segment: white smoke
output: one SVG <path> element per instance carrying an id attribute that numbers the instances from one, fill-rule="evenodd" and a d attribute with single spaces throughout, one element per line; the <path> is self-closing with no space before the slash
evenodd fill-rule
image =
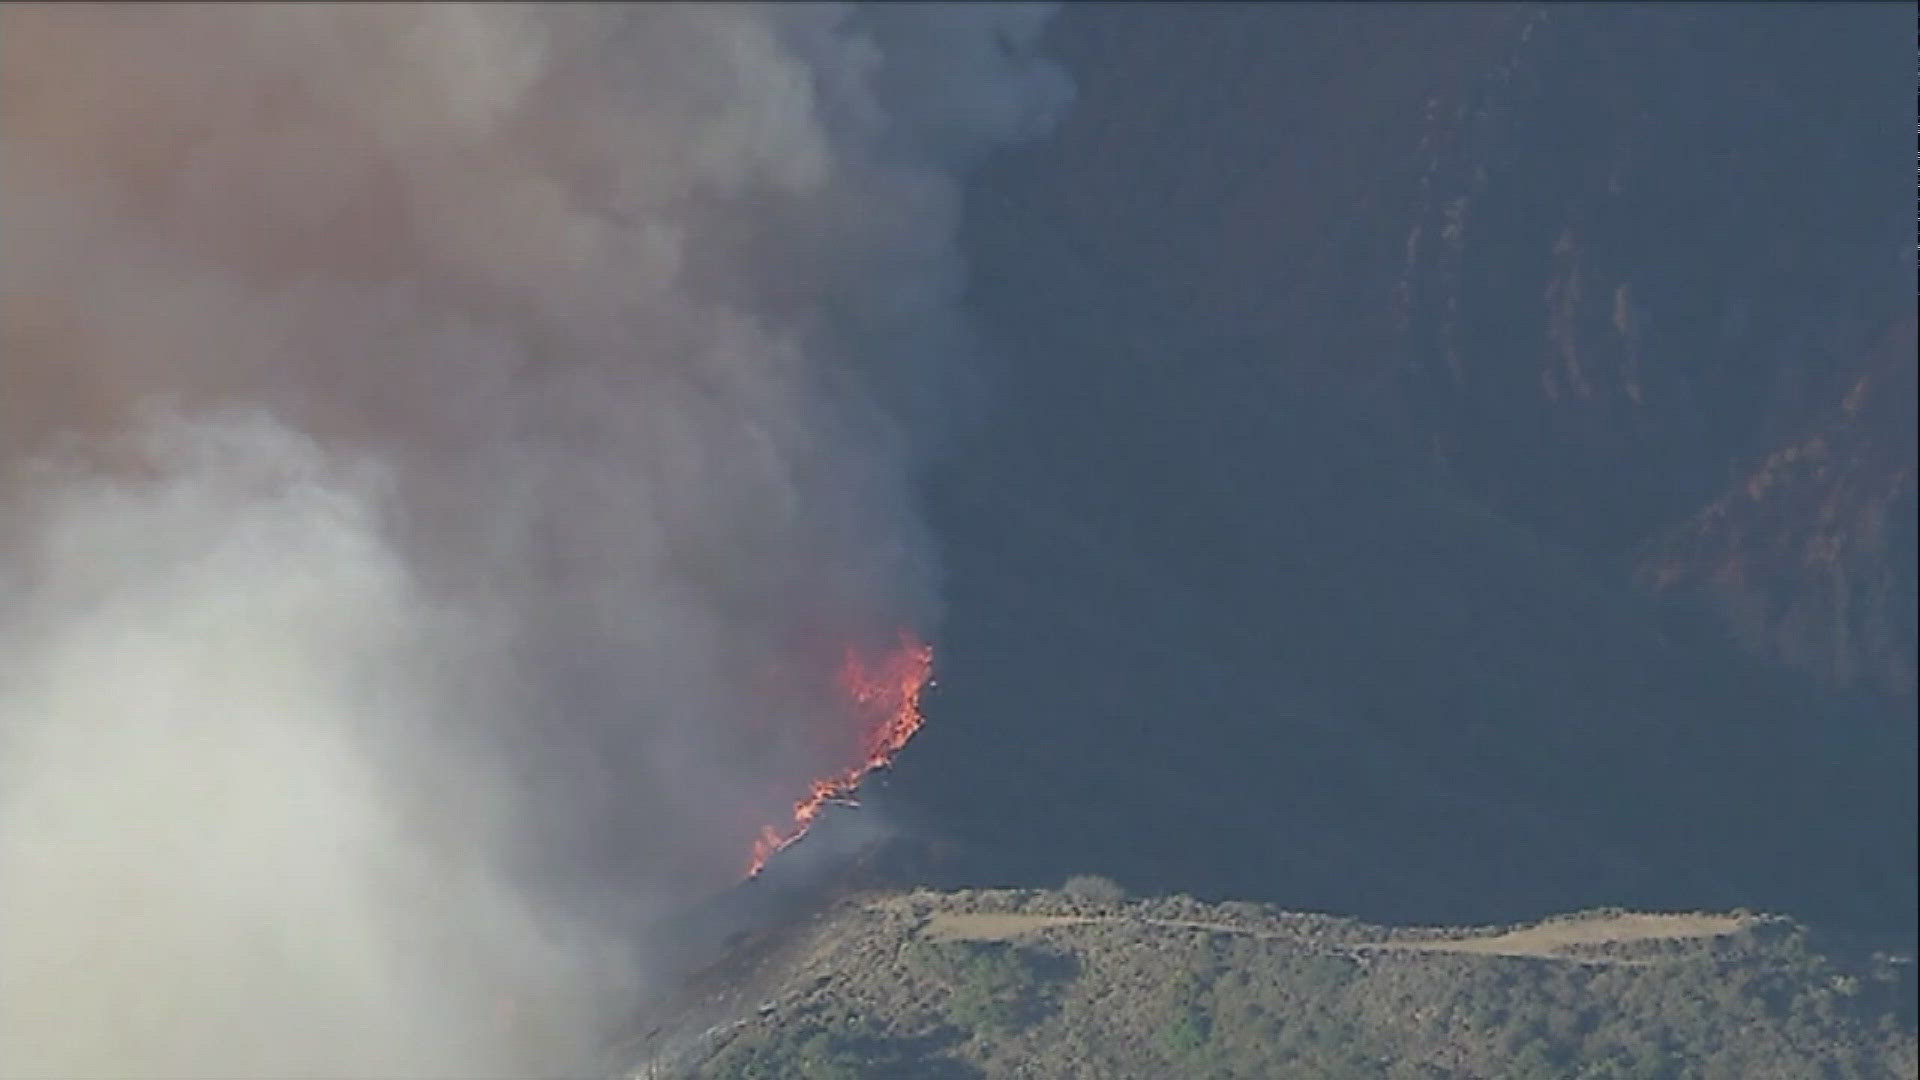
<path id="1" fill-rule="evenodd" d="M 526 1076 L 567 1068 L 630 980 L 618 935 L 646 915 L 724 883 L 809 777 L 846 763 L 857 735 L 831 685 L 840 650 L 929 628 L 938 586 L 911 499 L 912 474 L 965 341 L 953 240 L 960 172 L 991 144 L 1041 131 L 1067 95 L 1060 74 L 1031 55 L 1045 10 L 1012 6 L 11 6 L 0 15 L 0 218 L 5 230 L 0 404 L 0 1075 L 47 1078 Z"/>
<path id="2" fill-rule="evenodd" d="M 0 951 L 0 1038 L 6 1075 L 64 1077 L 533 1076 L 589 1037 L 589 1010 L 564 995 L 619 989 L 557 966 L 571 949 L 497 877 L 500 781 L 445 740 L 426 745 L 434 716 L 460 704 L 418 673 L 460 658 L 433 654 L 450 639 L 379 535 L 367 479 L 343 475 L 312 445 L 261 419 L 163 427 L 140 448 L 161 478 L 140 482 L 46 476 L 11 563 L 0 675 L 0 877 L 6 901 Z M 511 998 L 554 1012 L 544 1027 L 489 1024 L 486 1009 Z"/>

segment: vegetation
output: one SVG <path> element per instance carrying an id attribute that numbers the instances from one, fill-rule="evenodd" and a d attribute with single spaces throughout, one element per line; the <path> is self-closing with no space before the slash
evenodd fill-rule
<path id="1" fill-rule="evenodd" d="M 913 1063 L 902 1059 L 901 1049 L 878 1037 L 861 1022 L 845 1016 L 826 1021 L 802 1021 L 790 1027 L 760 1029 L 730 1043 L 708 1064 L 702 1075 L 741 1080 L 879 1080 L 902 1075 Z"/>
<path id="2" fill-rule="evenodd" d="M 1215 907 L 1180 898 L 1101 906 L 1061 893 L 918 894 L 870 900 L 823 920 L 752 988 L 766 1003 L 680 1073 L 709 1080 L 1045 1077 L 1314 1078 L 1580 1080 L 1735 1080 L 1914 1077 L 1916 1070 L 1913 970 L 1905 956 L 1824 943 L 1787 920 L 1739 916 L 1646 917 L 1603 911 L 1519 928 L 1397 930 L 1240 904 Z"/>
<path id="3" fill-rule="evenodd" d="M 1125 889 L 1112 879 L 1097 875 L 1076 875 L 1065 882 L 1061 890 L 1069 897 L 1099 903 L 1117 903 L 1128 898 Z"/>
<path id="4" fill-rule="evenodd" d="M 947 987 L 946 1016 L 967 1030 L 1003 1034 L 1016 1031 L 1038 1018 L 1045 1005 L 1040 973 L 1043 965 L 1033 953 L 999 942 L 959 942 L 915 946 L 909 953 L 922 971 Z"/>

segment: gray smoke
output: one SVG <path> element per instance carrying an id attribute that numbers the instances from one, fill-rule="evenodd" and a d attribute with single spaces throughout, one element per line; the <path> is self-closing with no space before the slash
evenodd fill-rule
<path id="1" fill-rule="evenodd" d="M 578 1048 L 632 989 L 624 936 L 637 922 L 737 877 L 756 829 L 781 818 L 808 778 L 850 762 L 857 733 L 832 683 L 841 653 L 932 629 L 938 582 L 910 488 L 967 345 L 953 242 L 960 176 L 992 145 L 1041 132 L 1069 96 L 1062 75 L 1033 55 L 1046 10 L 1017 6 L 8 6 L 0 16 L 0 220 L 4 226 L 4 341 L 0 341 L 0 1075 L 31 1078 L 534 1076 Z"/>

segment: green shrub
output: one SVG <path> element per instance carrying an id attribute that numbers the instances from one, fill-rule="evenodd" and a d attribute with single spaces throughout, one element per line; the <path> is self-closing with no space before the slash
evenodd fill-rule
<path id="1" fill-rule="evenodd" d="M 947 1010 L 953 1022 L 971 1029 L 1005 1033 L 1021 1029 L 1037 1015 L 1041 1002 L 1041 981 L 1035 958 L 1025 950 L 1000 943 L 947 943 L 918 950 L 916 962 L 923 970 L 946 983 L 950 991 Z"/>
<path id="2" fill-rule="evenodd" d="M 1162 1048 L 1171 1056 L 1177 1059 L 1183 1059 L 1199 1052 L 1207 1045 L 1211 1034 L 1211 1025 L 1205 1014 L 1196 1007 L 1190 1006 L 1177 1011 L 1175 1016 L 1161 1032 L 1160 1041 Z"/>

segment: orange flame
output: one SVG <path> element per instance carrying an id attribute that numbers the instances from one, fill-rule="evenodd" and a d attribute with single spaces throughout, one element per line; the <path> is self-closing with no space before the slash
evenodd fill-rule
<path id="1" fill-rule="evenodd" d="M 932 648 L 903 632 L 899 647 L 884 656 L 878 665 L 870 669 L 853 647 L 848 649 L 839 674 L 839 686 L 869 726 L 863 738 L 863 759 L 836 774 L 812 781 L 807 795 L 794 804 L 791 821 L 783 827 L 765 826 L 753 846 L 747 877 L 757 877 L 773 855 L 801 839 L 830 801 L 849 800 L 863 779 L 873 771 L 887 766 L 924 723 L 920 707 L 921 693 L 931 680 Z"/>

